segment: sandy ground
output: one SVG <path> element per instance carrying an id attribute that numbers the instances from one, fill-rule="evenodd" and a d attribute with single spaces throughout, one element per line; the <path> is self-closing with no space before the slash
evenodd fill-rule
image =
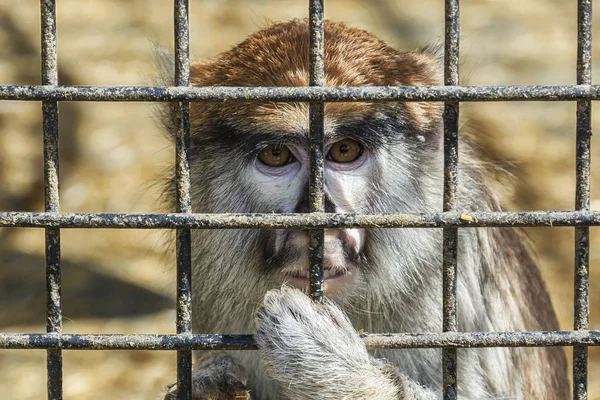
<path id="1" fill-rule="evenodd" d="M 62 230 L 64 331 L 71 333 L 174 333 L 174 279 L 173 254 L 164 254 L 166 232 L 91 230 Z M 152 212 L 158 210 L 158 197 L 154 182 L 166 168 L 172 168 L 173 152 L 157 128 L 148 104 L 64 103 L 60 107 L 61 161 L 61 210 L 68 212 Z M 528 84 L 575 84 L 576 36 L 576 1 L 557 0 L 482 0 L 462 2 L 462 82 L 477 85 Z M 575 167 L 575 103 L 470 103 L 462 106 L 464 124 L 482 128 L 481 142 L 492 161 L 504 166 L 513 174 L 514 189 L 506 198 L 510 210 L 567 210 L 573 208 Z M 152 41 L 172 48 L 172 4 L 163 0 L 59 0 L 58 5 L 58 44 L 60 83 L 71 85 L 147 85 L 152 75 Z M 175 356 L 174 352 L 68 351 L 64 353 L 64 390 L 66 399 L 156 399 L 166 385 L 175 380 Z M 0 102 L 0 210 L 42 211 L 43 205 L 41 118 L 39 102 Z M 42 230 L 0 229 L 0 332 L 44 332 L 44 236 Z M 196 59 L 211 58 L 269 22 L 306 16 L 306 2 L 245 0 L 191 1 L 191 52 Z M 443 31 L 443 0 L 396 1 L 386 0 L 356 1 L 327 1 L 326 17 L 370 30 L 399 48 L 410 49 L 440 41 Z M 0 84 L 40 84 L 39 7 L 37 0 L 1 1 L 0 6 Z M 573 228 L 538 228 L 529 230 L 564 330 L 572 328 Z M 0 352 L 0 397 L 5 400 L 45 399 L 45 352 L 4 350 Z M 591 328 L 600 330 L 600 235 L 592 228 L 591 275 Z M 600 351 L 592 348 L 590 366 L 590 399 L 600 399 Z M 600 208 L 599 175 L 594 167 L 592 200 L 594 209 Z M 598 158 L 598 146 L 593 147 L 594 166 Z M 594 118 L 594 128 L 598 131 L 600 119 Z"/>

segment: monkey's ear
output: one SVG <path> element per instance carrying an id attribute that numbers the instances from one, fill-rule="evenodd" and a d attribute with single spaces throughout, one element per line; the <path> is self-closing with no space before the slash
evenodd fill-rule
<path id="1" fill-rule="evenodd" d="M 156 86 L 174 86 L 174 57 L 172 53 L 163 47 L 155 44 L 154 49 L 155 73 L 153 81 Z M 162 126 L 165 133 L 172 137 L 176 135 L 175 118 L 175 109 L 173 103 L 157 103 L 154 108 L 154 112 L 159 123 Z M 210 71 L 209 63 L 199 62 L 192 62 L 190 66 L 190 80 L 192 86 L 200 86 L 207 85 L 207 71 Z"/>
<path id="2" fill-rule="evenodd" d="M 168 50 L 161 46 L 154 44 L 154 62 L 155 70 L 152 83 L 156 86 L 172 86 L 174 83 L 174 57 Z M 154 104 L 153 108 L 154 117 L 158 124 L 163 127 L 163 131 L 170 139 L 176 135 L 176 130 L 174 122 L 174 108 L 172 103 L 166 103 L 160 102 Z"/>
<path id="3" fill-rule="evenodd" d="M 431 43 L 427 45 L 422 47 L 415 52 L 426 59 L 431 72 L 437 82 L 438 85 L 443 85 L 444 67 L 444 47 L 443 43 L 437 42 L 439 43 Z"/>
<path id="4" fill-rule="evenodd" d="M 154 49 L 154 58 L 156 74 L 155 79 L 155 84 L 158 86 L 169 86 L 173 85 L 174 81 L 174 57 L 168 50 L 161 46 L 155 44 Z"/>
<path id="5" fill-rule="evenodd" d="M 156 74 L 154 82 L 158 86 L 170 86 L 174 85 L 174 58 L 173 54 L 163 47 L 155 44 L 154 49 L 154 54 Z M 190 78 L 192 86 L 199 86 L 208 85 L 207 80 L 208 76 L 207 72 L 211 70 L 210 62 L 206 62 L 192 61 L 190 67 Z"/>

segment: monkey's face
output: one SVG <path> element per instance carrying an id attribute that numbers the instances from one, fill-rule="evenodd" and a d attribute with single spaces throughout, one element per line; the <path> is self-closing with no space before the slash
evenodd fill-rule
<path id="1" fill-rule="evenodd" d="M 310 135 L 308 103 L 224 103 L 191 104 L 193 208 L 195 212 L 221 213 L 225 212 L 308 213 Z M 427 187 L 420 183 L 439 148 L 440 106 L 430 103 L 327 103 L 325 107 L 324 166 L 325 212 L 366 214 L 421 211 L 427 207 L 424 200 Z M 308 86 L 308 28 L 305 21 L 294 21 L 258 32 L 211 63 L 196 63 L 190 68 L 194 86 Z M 255 230 L 251 231 L 201 231 L 195 233 L 196 262 L 222 267 L 224 271 L 249 271 L 245 277 L 259 276 L 273 287 L 285 283 L 301 288 L 308 288 L 309 250 L 308 232 L 300 230 Z M 325 62 L 327 86 L 369 86 L 432 85 L 436 83 L 433 60 L 423 54 L 397 52 L 366 32 L 327 22 L 325 29 Z M 349 285 L 400 275 L 392 271 L 423 257 L 419 250 L 421 236 L 411 235 L 408 230 L 400 230 L 393 236 L 381 231 L 354 229 L 326 229 L 325 234 L 325 291 L 330 295 L 340 292 Z"/>
<path id="2" fill-rule="evenodd" d="M 239 105 L 245 112 L 236 122 L 226 118 L 205 127 L 206 131 L 193 150 L 194 212 L 305 213 L 310 212 L 308 204 L 310 157 L 310 136 L 308 128 L 308 105 L 302 104 L 272 105 Z M 401 106 L 397 105 L 382 112 L 382 108 L 372 104 L 327 104 L 325 108 L 324 175 L 325 211 L 332 213 L 365 214 L 415 211 L 422 206 L 415 176 L 421 166 L 419 159 L 424 146 L 422 134 L 414 130 Z M 228 255 L 236 270 L 244 268 L 258 272 L 262 280 L 271 282 L 272 287 L 286 283 L 301 289 L 308 289 L 309 253 L 309 231 L 288 229 L 268 230 L 247 231 L 241 236 L 232 231 L 196 232 L 211 241 L 196 241 L 196 246 L 203 247 L 203 260 Z M 378 275 L 385 275 L 377 268 L 382 262 L 374 261 L 372 254 L 374 238 L 384 245 L 378 234 L 362 229 L 326 229 L 324 267 L 325 293 L 336 298 L 352 285 L 363 283 Z M 407 255 L 416 245 L 397 235 L 395 246 L 403 246 Z M 389 253 L 395 248 L 386 245 Z M 234 261 L 234 248 L 238 256 Z"/>
<path id="3" fill-rule="evenodd" d="M 248 179 L 258 183 L 257 195 L 261 204 L 268 204 L 270 209 L 279 213 L 289 213 L 308 212 L 307 198 L 308 194 L 309 149 L 304 136 L 294 135 L 286 139 L 281 139 L 260 149 L 255 160 L 250 166 Z M 350 136 L 350 132 L 346 132 L 346 138 L 332 131 L 325 145 L 325 158 L 324 181 L 326 200 L 325 208 L 327 212 L 344 213 L 355 213 L 365 208 L 367 200 L 363 188 L 369 187 L 373 177 L 373 151 L 363 144 L 360 138 Z M 280 282 L 286 282 L 300 289 L 308 289 L 309 250 L 308 232 L 299 230 L 276 230 L 265 234 L 267 238 L 264 243 L 267 270 L 277 275 Z M 325 236 L 324 278 L 326 293 L 339 289 L 351 282 L 358 273 L 366 240 L 364 229 L 326 229 Z"/>

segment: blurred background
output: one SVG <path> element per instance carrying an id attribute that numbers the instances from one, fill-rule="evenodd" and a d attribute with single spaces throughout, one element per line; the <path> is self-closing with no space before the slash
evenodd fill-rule
<path id="1" fill-rule="evenodd" d="M 175 333 L 174 257 L 164 244 L 173 238 L 168 232 L 133 230 L 62 230 L 64 333 Z M 173 150 L 155 123 L 149 103 L 60 103 L 60 161 L 61 209 L 65 212 L 156 212 L 160 209 L 156 179 L 173 165 Z M 461 83 L 479 85 L 535 84 L 548 85 L 574 84 L 576 80 L 576 1 L 554 0 L 466 0 L 462 2 Z M 476 132 L 490 161 L 506 168 L 512 176 L 512 191 L 507 191 L 505 203 L 508 210 L 568 210 L 574 207 L 575 153 L 575 103 L 507 103 L 467 103 L 462 106 L 462 120 Z M 59 82 L 64 85 L 148 85 L 153 79 L 153 42 L 172 49 L 173 33 L 172 2 L 161 0 L 61 0 L 57 3 Z M 166 385 L 175 381 L 175 352 L 154 351 L 64 351 L 64 399 L 159 399 Z M 0 211 L 43 211 L 41 109 L 40 102 L 0 102 Z M 44 232 L 40 229 L 5 229 L 0 229 L 0 332 L 44 332 Z M 191 55 L 198 60 L 213 57 L 271 22 L 307 16 L 307 3 L 294 0 L 191 0 Z M 375 0 L 355 1 L 327 0 L 326 17 L 369 30 L 402 50 L 443 42 L 443 0 Z M 38 0 L 0 1 L 0 84 L 40 84 L 39 5 Z M 529 229 L 563 329 L 573 329 L 573 228 L 535 228 Z M 45 399 L 46 382 L 45 351 L 0 350 L 0 391 L 3 400 Z M 600 329 L 600 235 L 592 228 L 591 275 L 591 329 Z M 590 348 L 590 399 L 600 399 L 600 348 Z M 599 172 L 593 168 L 592 209 L 600 209 Z M 600 67 L 599 52 L 594 51 L 595 75 Z M 593 166 L 598 161 L 599 147 L 593 145 Z M 595 37 L 600 37 L 600 21 L 595 17 Z M 600 118 L 593 119 L 596 133 L 600 127 Z"/>

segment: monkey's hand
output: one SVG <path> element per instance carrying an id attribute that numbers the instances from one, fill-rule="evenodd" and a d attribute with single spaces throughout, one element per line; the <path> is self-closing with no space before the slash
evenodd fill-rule
<path id="1" fill-rule="evenodd" d="M 398 373 L 394 367 L 370 356 L 364 344 L 343 312 L 331 302 L 326 301 L 322 304 L 315 304 L 299 290 L 284 287 L 280 290 L 272 290 L 267 293 L 256 317 L 256 340 L 272 377 L 281 382 L 282 389 L 290 400 L 308 399 L 358 399 L 362 400 L 397 399 L 430 399 L 436 397 L 415 397 L 412 390 L 405 390 L 405 382 L 410 386 L 417 385 Z"/>
<path id="2" fill-rule="evenodd" d="M 246 378 L 242 368 L 232 357 L 226 355 L 222 355 L 210 359 L 193 372 L 192 381 L 192 400 L 250 400 L 250 395 L 245 385 Z M 175 385 L 170 388 L 165 396 L 164 400 L 176 400 L 178 393 L 177 388 Z"/>

